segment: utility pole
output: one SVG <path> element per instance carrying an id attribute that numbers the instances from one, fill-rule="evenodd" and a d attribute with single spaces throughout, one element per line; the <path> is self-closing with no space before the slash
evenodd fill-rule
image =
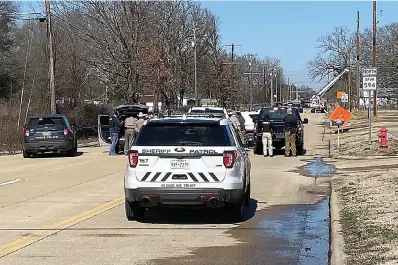
<path id="1" fill-rule="evenodd" d="M 360 60 L 360 37 L 359 33 L 360 27 L 360 13 L 361 12 L 357 11 L 357 23 L 356 42 L 356 79 L 357 97 L 357 105 L 359 111 L 360 105 Z"/>
<path id="2" fill-rule="evenodd" d="M 231 63 L 223 63 L 225 64 L 229 64 L 231 65 L 232 83 L 232 90 L 231 92 L 233 93 L 235 88 L 233 87 L 235 86 L 234 81 L 234 74 L 235 76 L 234 66 L 236 63 L 234 61 L 234 48 L 236 47 L 240 47 L 241 45 L 233 43 L 225 45 L 225 46 L 231 47 Z"/>
<path id="3" fill-rule="evenodd" d="M 275 92 L 276 98 L 276 102 L 278 102 L 278 70 L 276 70 L 275 75 L 275 80 L 276 84 L 275 85 L 275 89 L 276 91 L 275 90 L 276 94 Z"/>
<path id="4" fill-rule="evenodd" d="M 376 17 L 376 1 L 373 1 L 373 35 L 372 48 L 373 46 L 372 53 L 372 58 L 373 56 L 372 65 L 374 67 L 376 67 L 376 32 L 377 28 L 376 26 L 377 22 Z M 373 113 L 375 118 L 377 115 L 377 85 L 376 88 L 373 92 Z"/>
<path id="5" fill-rule="evenodd" d="M 351 49 L 349 46 L 348 51 L 348 70 L 349 68 L 348 77 L 348 108 L 350 111 L 351 113 L 352 109 L 352 105 L 351 102 L 352 101 L 351 84 L 352 80 L 351 63 L 351 59 L 350 61 L 351 53 Z"/>
<path id="6" fill-rule="evenodd" d="M 288 87 L 288 100 L 290 101 L 291 100 L 290 93 L 290 80 L 288 77 L 288 85 L 287 83 Z"/>
<path id="7" fill-rule="evenodd" d="M 267 73 L 266 68 L 266 67 L 264 64 L 263 69 L 263 78 L 264 94 L 265 99 L 264 97 L 264 103 L 265 103 L 267 98 L 266 93 L 266 71 Z"/>
<path id="8" fill-rule="evenodd" d="M 50 99 L 50 110 L 51 114 L 56 114 L 56 105 L 55 88 L 54 67 L 54 58 L 53 49 L 52 36 L 51 17 L 50 4 L 50 0 L 45 0 L 46 13 L 47 29 L 48 40 L 49 58 L 49 77 Z"/>
<path id="9" fill-rule="evenodd" d="M 197 53 L 196 36 L 196 27 L 194 23 L 193 31 L 193 35 L 194 41 L 193 46 L 194 44 L 194 82 L 195 100 L 195 105 L 198 106 L 199 106 L 199 98 L 197 86 Z"/>
<path id="10" fill-rule="evenodd" d="M 273 69 L 270 74 L 271 81 L 270 94 L 270 107 L 274 106 L 273 105 L 273 97 L 274 99 L 273 90 Z"/>
<path id="11" fill-rule="evenodd" d="M 249 74 L 248 72 L 249 76 L 250 88 L 250 110 L 253 110 L 253 86 L 252 73 L 253 75 L 252 70 L 252 60 L 255 55 L 250 53 L 249 55 L 248 53 L 249 59 L 249 63 L 248 61 L 249 67 Z"/>

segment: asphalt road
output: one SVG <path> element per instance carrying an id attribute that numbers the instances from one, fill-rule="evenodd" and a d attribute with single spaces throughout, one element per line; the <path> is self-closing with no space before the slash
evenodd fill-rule
<path id="1" fill-rule="evenodd" d="M 328 178 L 318 178 L 316 182 L 304 172 L 304 167 L 312 157 L 328 153 L 322 140 L 324 114 L 304 114 L 310 121 L 305 130 L 306 156 L 285 159 L 283 151 L 271 159 L 251 154 L 252 168 L 252 198 L 249 212 L 252 218 L 244 223 L 228 223 L 221 211 L 198 211 L 167 210 L 149 213 L 149 221 L 145 223 L 127 222 L 124 212 L 123 173 L 126 163 L 126 156 L 109 157 L 105 148 L 95 147 L 81 149 L 78 157 L 68 158 L 48 156 L 34 159 L 23 159 L 20 155 L 0 157 L 0 264 L 80 265 L 93 264 L 200 264 L 327 264 L 328 217 L 327 206 Z"/>

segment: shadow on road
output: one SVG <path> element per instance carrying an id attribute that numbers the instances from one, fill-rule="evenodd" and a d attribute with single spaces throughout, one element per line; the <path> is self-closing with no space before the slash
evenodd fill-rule
<path id="1" fill-rule="evenodd" d="M 163 224 L 227 224 L 231 224 L 235 223 L 228 220 L 229 216 L 227 210 L 223 208 L 217 209 L 192 209 L 164 208 L 160 207 L 155 209 L 149 209 L 145 214 L 145 219 L 142 223 Z M 257 208 L 257 200 L 251 198 L 249 205 L 246 209 L 246 221 L 252 219 L 255 215 Z"/>

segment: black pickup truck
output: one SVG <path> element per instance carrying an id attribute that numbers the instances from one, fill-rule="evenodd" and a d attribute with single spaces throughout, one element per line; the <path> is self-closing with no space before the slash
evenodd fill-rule
<path id="1" fill-rule="evenodd" d="M 264 121 L 265 114 L 269 113 L 272 131 L 273 131 L 273 145 L 275 149 L 282 149 L 285 145 L 284 127 L 284 123 L 283 119 L 287 114 L 287 107 L 273 108 L 275 107 L 266 107 L 261 109 L 258 119 L 256 123 L 255 134 L 256 142 L 254 152 L 256 154 L 263 154 L 262 133 L 262 124 Z M 292 108 L 293 114 L 297 116 L 298 120 L 298 125 L 296 144 L 297 155 L 304 155 L 304 128 L 303 124 L 307 124 L 309 119 L 305 118 L 302 120 L 299 112 L 297 108 Z"/>

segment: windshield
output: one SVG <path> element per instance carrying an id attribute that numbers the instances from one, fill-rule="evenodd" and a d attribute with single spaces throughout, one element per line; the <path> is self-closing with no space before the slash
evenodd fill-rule
<path id="1" fill-rule="evenodd" d="M 222 114 L 225 112 L 221 109 L 211 109 L 207 108 L 205 109 L 191 109 L 190 113 L 211 113 L 218 114 Z"/>
<path id="2" fill-rule="evenodd" d="M 228 135 L 228 127 L 217 124 L 166 124 L 161 123 L 157 124 L 150 124 L 143 126 L 139 134 L 134 143 L 135 146 L 232 146 L 232 143 Z"/>
<path id="3" fill-rule="evenodd" d="M 267 112 L 268 114 L 269 112 L 270 120 L 275 120 L 282 121 L 283 119 L 287 114 L 287 109 L 285 108 L 279 108 L 275 110 L 276 109 L 273 109 L 265 108 L 261 110 L 259 117 L 259 119 L 264 119 L 264 118 Z M 295 115 L 300 119 L 297 109 L 293 108 L 292 110 Z"/>

